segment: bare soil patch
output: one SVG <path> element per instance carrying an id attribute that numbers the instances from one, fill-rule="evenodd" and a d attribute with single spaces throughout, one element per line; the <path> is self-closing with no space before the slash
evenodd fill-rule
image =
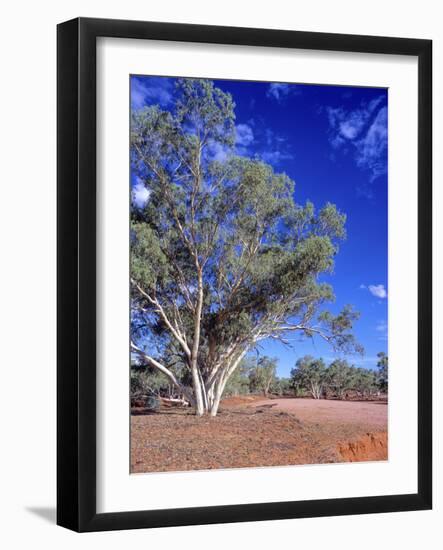
<path id="1" fill-rule="evenodd" d="M 380 401 L 351 401 L 329 400 L 321 400 L 294 398 L 289 399 L 264 399 L 255 401 L 249 406 L 260 407 L 271 403 L 276 405 L 274 411 L 283 411 L 295 414 L 301 421 L 326 423 L 331 424 L 341 423 L 350 424 L 369 424 L 374 427 L 386 428 L 387 424 L 387 403 Z"/>
<path id="2" fill-rule="evenodd" d="M 339 444 L 338 449 L 340 455 L 344 461 L 354 462 L 363 461 L 369 461 L 386 460 L 388 455 L 388 447 L 387 432 L 383 432 L 379 433 L 368 433 L 356 440 Z"/>
<path id="3" fill-rule="evenodd" d="M 321 401 L 302 399 L 246 399 L 242 397 L 224 400 L 219 416 L 198 418 L 188 409 L 169 409 L 153 414 L 144 414 L 143 409 L 134 411 L 131 420 L 131 473 L 198 470 L 330 463 L 334 462 L 387 459 L 387 405 L 369 404 L 373 413 L 367 410 L 364 403 L 355 402 Z"/>
<path id="4" fill-rule="evenodd" d="M 222 408 L 235 408 L 242 405 L 246 405 L 251 404 L 256 402 L 260 402 L 264 399 L 262 395 L 245 395 L 243 396 L 233 396 L 225 398 L 222 402 Z"/>

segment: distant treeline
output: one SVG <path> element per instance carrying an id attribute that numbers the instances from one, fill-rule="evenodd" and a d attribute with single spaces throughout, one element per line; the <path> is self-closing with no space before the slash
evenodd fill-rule
<path id="1" fill-rule="evenodd" d="M 362 397 L 367 397 L 388 392 L 388 356 L 381 351 L 378 355 L 377 370 L 362 368 L 351 365 L 344 359 L 336 359 L 327 366 L 322 358 L 314 358 L 310 356 L 305 356 L 297 360 L 295 368 L 291 372 L 291 385 L 297 394 L 307 393 L 317 400 L 323 397 L 335 397 L 342 400 L 352 393 Z"/>
<path id="2" fill-rule="evenodd" d="M 256 394 L 300 397 L 309 396 L 316 399 L 327 398 L 345 399 L 351 396 L 368 397 L 388 393 L 388 356 L 381 351 L 378 355 L 377 370 L 361 368 L 350 364 L 344 359 L 337 359 L 327 365 L 323 359 L 307 355 L 298 359 L 288 378 L 277 376 L 278 359 L 274 357 L 262 356 L 260 358 L 246 357 L 229 380 L 224 392 L 224 397 L 240 395 Z M 174 397 L 181 398 L 165 376 L 158 370 L 133 363 L 131 370 L 131 400 L 135 402 L 151 396 Z M 176 364 L 173 372 L 184 386 L 190 383 L 188 371 Z"/>

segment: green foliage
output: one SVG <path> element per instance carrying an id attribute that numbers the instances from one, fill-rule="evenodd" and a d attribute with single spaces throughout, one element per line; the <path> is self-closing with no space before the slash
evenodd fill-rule
<path id="1" fill-rule="evenodd" d="M 262 393 L 267 396 L 272 386 L 277 380 L 276 374 L 278 358 L 271 358 L 264 356 L 257 361 L 255 366 L 250 371 L 249 375 L 250 387 L 253 392 L 264 392 Z"/>
<path id="2" fill-rule="evenodd" d="M 289 395 L 294 396 L 294 390 L 292 386 L 290 378 L 282 377 L 276 377 L 274 381 L 271 384 L 269 392 L 280 396 L 284 396 Z"/>
<path id="3" fill-rule="evenodd" d="M 180 79 L 178 83 L 173 107 L 166 111 L 155 105 L 133 112 L 131 123 L 131 166 L 150 194 L 144 208 L 133 207 L 131 225 L 131 281 L 132 340 L 143 346 L 148 338 L 158 357 L 167 357 L 169 364 L 180 363 L 189 374 L 191 363 L 189 348 L 196 338 L 198 342 L 198 357 L 193 360 L 204 383 L 231 349 L 235 349 L 229 356 L 232 361 L 270 336 L 284 340 L 286 332 L 296 331 L 307 337 L 321 336 L 335 348 L 347 351 L 361 351 L 352 334 L 352 327 L 359 315 L 348 305 L 337 316 L 321 309 L 334 298 L 332 286 L 318 281 L 322 273 L 332 273 L 340 241 L 345 238 L 345 215 L 330 203 L 317 210 L 311 202 L 299 206 L 294 199 L 294 183 L 286 174 L 276 173 L 273 167 L 257 159 L 236 156 L 234 148 L 235 136 L 235 106 L 230 95 L 215 87 L 211 81 L 198 79 Z M 263 383 L 257 379 L 254 384 L 263 388 Z M 177 330 L 184 338 L 177 338 Z"/>
<path id="4" fill-rule="evenodd" d="M 246 360 L 243 361 L 238 368 L 237 368 L 229 379 L 226 385 L 223 393 L 223 397 L 242 395 L 246 395 L 251 393 L 250 383 L 248 374 L 250 366 Z"/>
<path id="5" fill-rule="evenodd" d="M 348 391 L 352 391 L 363 397 L 367 397 L 372 395 L 380 390 L 384 391 L 383 381 L 375 371 L 363 368 L 357 368 L 351 365 L 344 359 L 336 359 L 327 367 L 322 359 L 316 359 L 310 356 L 305 356 L 297 360 L 295 368 L 291 372 L 291 377 L 290 382 L 295 391 L 296 395 L 300 397 L 307 393 L 313 397 L 318 399 L 330 393 L 340 399 L 345 398 Z"/>
<path id="6" fill-rule="evenodd" d="M 292 383 L 295 388 L 302 388 L 309 392 L 313 398 L 320 399 L 322 396 L 324 388 L 328 379 L 326 366 L 322 358 L 317 359 L 307 355 L 297 360 L 295 368 L 291 370 L 291 379 Z"/>
<path id="7" fill-rule="evenodd" d="M 303 398 L 307 397 L 312 394 L 304 387 L 297 384 L 294 384 L 294 380 L 290 379 L 291 386 L 293 390 L 295 397 L 299 398 Z"/>
<path id="8" fill-rule="evenodd" d="M 353 387 L 356 369 L 350 366 L 346 360 L 341 359 L 337 359 L 331 363 L 328 369 L 327 376 L 328 387 L 333 391 L 338 398 L 342 399 L 346 391 Z"/>
<path id="9" fill-rule="evenodd" d="M 378 360 L 377 365 L 378 369 L 378 373 L 377 382 L 382 392 L 388 392 L 388 356 L 384 352 L 380 352 L 377 354 Z"/>
<path id="10" fill-rule="evenodd" d="M 169 271 L 168 261 L 160 246 L 160 244 L 152 228 L 146 224 L 138 222 L 131 222 L 131 277 L 137 281 L 141 281 L 147 291 L 155 288 L 157 284 L 161 284 L 168 279 Z"/>
<path id="11" fill-rule="evenodd" d="M 135 399 L 144 398 L 150 395 L 159 395 L 163 392 L 166 393 L 170 391 L 170 385 L 166 377 L 161 373 L 155 369 L 143 367 L 131 367 L 130 386 L 131 399 Z"/>
<path id="12" fill-rule="evenodd" d="M 145 406 L 148 410 L 153 411 L 158 411 L 160 408 L 160 400 L 158 397 L 151 395 L 146 398 L 145 402 Z"/>
<path id="13" fill-rule="evenodd" d="M 353 384 L 354 389 L 358 391 L 362 396 L 369 396 L 378 390 L 377 380 L 375 372 L 368 369 L 360 368 L 355 370 L 355 374 Z"/>
<path id="14" fill-rule="evenodd" d="M 294 390 L 291 384 L 290 378 L 279 377 L 276 375 L 277 363 L 277 359 L 264 356 L 257 359 L 250 356 L 246 356 L 229 379 L 224 390 L 223 397 L 238 395 L 245 395 L 257 393 L 271 394 L 280 396 L 287 395 L 294 395 Z"/>
<path id="15" fill-rule="evenodd" d="M 235 105 L 230 95 L 215 87 L 212 81 L 201 79 L 180 79 L 177 84 L 179 94 L 176 106 L 176 122 L 183 128 L 187 129 L 191 135 L 195 135 L 200 141 L 212 141 L 222 144 L 232 146 L 235 140 L 234 111 Z"/>

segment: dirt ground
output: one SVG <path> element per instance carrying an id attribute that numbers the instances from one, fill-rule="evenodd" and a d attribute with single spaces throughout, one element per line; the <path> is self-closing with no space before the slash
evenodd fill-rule
<path id="1" fill-rule="evenodd" d="M 383 429 L 387 424 L 387 405 L 385 402 L 373 401 L 344 401 L 336 400 L 290 399 L 285 398 L 281 399 L 255 401 L 247 406 L 250 407 L 258 407 L 269 404 L 273 405 L 272 410 L 276 412 L 281 411 L 295 414 L 300 421 L 317 422 L 332 424 L 341 423 L 352 424 L 359 423 L 370 424 L 374 426 L 378 426 Z"/>
<path id="2" fill-rule="evenodd" d="M 268 399 L 248 397 L 227 399 L 223 402 L 218 416 L 198 418 L 188 409 L 165 409 L 157 413 L 150 414 L 143 409 L 133 410 L 131 418 L 131 473 L 149 472 L 198 470 L 306 464 L 315 464 L 350 461 L 387 460 L 387 404 L 379 402 L 355 402 L 303 399 Z"/>

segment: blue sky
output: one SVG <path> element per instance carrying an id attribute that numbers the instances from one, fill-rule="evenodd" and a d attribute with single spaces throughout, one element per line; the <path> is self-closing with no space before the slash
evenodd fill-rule
<path id="1" fill-rule="evenodd" d="M 347 240 L 341 244 L 333 275 L 325 278 L 334 286 L 336 301 L 330 308 L 336 312 L 346 304 L 353 304 L 362 315 L 355 327 L 355 335 L 365 349 L 364 357 L 349 356 L 349 360 L 356 365 L 375 369 L 378 351 L 387 352 L 388 295 L 387 282 L 387 112 L 388 94 L 386 89 L 316 85 L 214 80 L 215 85 L 232 95 L 236 105 L 237 153 L 249 156 L 257 155 L 272 165 L 276 171 L 288 174 L 295 182 L 295 200 L 302 204 L 309 198 L 317 208 L 329 200 L 347 215 Z M 325 342 L 317 339 L 313 341 L 294 341 L 290 350 L 274 340 L 262 342 L 260 352 L 279 358 L 279 375 L 287 376 L 298 357 L 307 354 L 321 356 L 328 362 L 337 356 Z M 131 81 L 131 104 L 133 109 L 157 103 L 166 110 L 172 106 L 175 78 L 132 76 Z M 147 193 L 133 177 L 133 201 L 140 206 L 147 198 Z M 215 153 L 222 158 L 225 152 L 221 150 Z"/>

